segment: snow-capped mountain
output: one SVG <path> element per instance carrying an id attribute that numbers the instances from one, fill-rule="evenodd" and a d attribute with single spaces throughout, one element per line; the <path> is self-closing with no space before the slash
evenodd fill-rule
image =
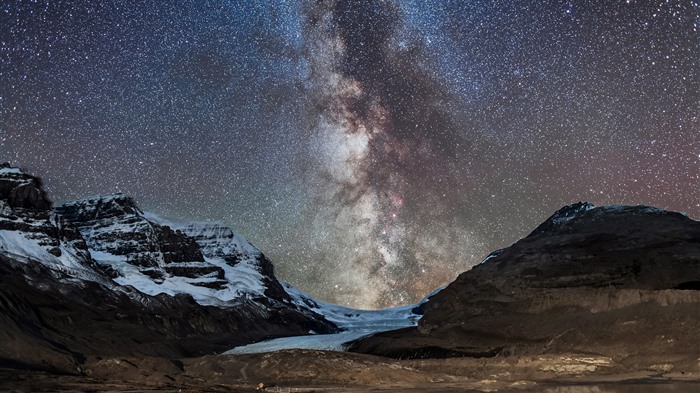
<path id="1" fill-rule="evenodd" d="M 222 305 L 241 298 L 266 298 L 289 303 L 289 297 L 275 277 L 271 263 L 260 251 L 230 229 L 219 223 L 189 223 L 163 219 L 154 214 L 142 212 L 133 199 L 122 194 L 94 197 L 65 203 L 52 210 L 50 201 L 43 190 L 40 179 L 5 164 L 0 168 L 0 253 L 19 259 L 37 261 L 52 269 L 70 274 L 73 278 L 93 281 L 110 286 L 130 286 L 147 295 L 169 294 L 189 294 L 201 305 Z"/>
<path id="2" fill-rule="evenodd" d="M 142 212 L 132 198 L 119 194 L 89 198 L 65 203 L 53 210 L 40 179 L 3 163 L 0 167 L 0 331 L 0 364 L 21 364 L 51 370 L 75 371 L 88 355 L 121 355 L 144 353 L 161 356 L 190 356 L 219 352 L 235 346 L 271 337 L 336 332 L 337 326 L 304 304 L 294 301 L 274 275 L 272 264 L 257 248 L 222 224 L 177 222 Z"/>
<path id="3" fill-rule="evenodd" d="M 239 288 L 243 294 L 258 295 L 263 295 L 282 301 L 290 301 L 289 296 L 275 276 L 273 265 L 262 252 L 240 235 L 235 233 L 232 229 L 219 222 L 187 222 L 163 218 L 155 214 L 146 212 L 145 217 L 152 221 L 178 231 L 195 240 L 207 261 L 223 260 L 227 266 L 235 268 L 233 274 L 227 274 L 228 281 Z M 231 273 L 229 268 L 226 273 Z"/>
<path id="4" fill-rule="evenodd" d="M 115 194 L 67 202 L 54 209 L 58 215 L 76 227 L 86 242 L 90 253 L 102 270 L 118 284 L 131 286 L 148 295 L 163 293 L 170 295 L 189 294 L 201 305 L 224 305 L 228 302 L 245 297 L 254 299 L 266 297 L 278 301 L 288 301 L 289 297 L 274 276 L 272 264 L 260 251 L 230 229 L 219 223 L 190 223 L 164 219 L 154 214 L 141 211 L 133 199 L 122 194 Z"/>

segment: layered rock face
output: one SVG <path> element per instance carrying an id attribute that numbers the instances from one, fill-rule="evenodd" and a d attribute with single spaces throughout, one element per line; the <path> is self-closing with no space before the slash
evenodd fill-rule
<path id="1" fill-rule="evenodd" d="M 0 199 L 12 209 L 24 209 L 37 212 L 46 211 L 50 210 L 52 206 L 51 202 L 43 188 L 39 178 L 24 173 L 18 168 L 13 167 L 8 163 L 2 163 L 0 167 Z"/>
<path id="2" fill-rule="evenodd" d="M 39 179 L 3 163 L 0 169 L 0 366 L 78 373 L 85 360 L 96 356 L 148 355 L 176 358 L 224 351 L 234 346 L 276 336 L 303 335 L 312 330 L 319 333 L 335 331 L 336 326 L 312 311 L 294 303 L 274 275 L 271 263 L 259 250 L 221 224 L 176 223 L 142 212 L 131 198 L 119 194 L 68 202 L 53 210 Z"/>
<path id="3" fill-rule="evenodd" d="M 619 360 L 660 363 L 691 362 L 700 356 L 700 256 L 700 223 L 681 214 L 643 206 L 597 206 L 581 203 L 562 208 L 526 237 L 508 248 L 492 253 L 480 264 L 459 276 L 453 283 L 430 299 L 417 329 L 381 334 L 358 343 L 353 347 L 356 351 L 400 357 L 468 356 L 479 357 L 575 352 L 604 355 Z"/>
<path id="4" fill-rule="evenodd" d="M 52 204 L 42 187 L 41 180 L 5 163 L 0 165 L 0 252 L 6 255 L 21 259 L 36 258 L 55 268 L 82 270 L 87 272 L 91 270 L 92 262 L 84 240 L 76 229 L 51 210 Z M 100 279 L 95 275 L 90 275 L 94 279 Z"/>
<path id="5" fill-rule="evenodd" d="M 271 262 L 257 249 L 230 229 L 219 223 L 190 223 L 165 219 L 151 213 L 146 214 L 140 210 L 133 199 L 121 194 L 115 194 L 64 203 L 55 209 L 58 215 L 75 226 L 86 241 L 92 255 L 104 271 L 118 283 L 132 285 L 147 294 L 167 293 L 171 294 L 186 293 L 193 295 L 197 301 L 203 304 L 217 304 L 241 297 L 256 298 L 267 298 L 288 303 L 289 297 L 275 277 Z"/>

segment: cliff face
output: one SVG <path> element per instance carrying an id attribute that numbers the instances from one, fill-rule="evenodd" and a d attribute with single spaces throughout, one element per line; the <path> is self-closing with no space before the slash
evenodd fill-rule
<path id="1" fill-rule="evenodd" d="M 492 253 L 480 264 L 462 274 L 451 284 L 430 299 L 417 329 L 383 334 L 357 343 L 353 350 L 369 353 L 408 357 L 441 356 L 498 356 L 570 352 L 598 354 L 615 358 L 691 359 L 700 356 L 700 338 L 695 332 L 700 331 L 700 224 L 681 214 L 643 206 L 615 206 L 595 207 L 589 204 L 575 204 L 561 209 L 526 237 L 509 247 Z"/>
<path id="2" fill-rule="evenodd" d="M 75 272 L 81 271 L 95 280 L 101 280 L 100 276 L 91 273 L 92 262 L 85 242 L 76 228 L 54 213 L 51 203 L 42 187 L 40 179 L 3 163 L 0 167 L 0 252 L 9 257 L 20 259 L 35 258 L 56 269 L 71 270 Z"/>
<path id="3" fill-rule="evenodd" d="M 42 187 L 41 180 L 34 176 L 24 173 L 18 168 L 12 167 L 9 163 L 4 163 L 0 165 L 0 199 L 12 209 L 23 209 L 27 211 L 33 211 L 37 212 L 46 211 L 51 209 L 51 202 Z"/>
<path id="4" fill-rule="evenodd" d="M 276 336 L 303 335 L 312 330 L 319 333 L 336 331 L 335 325 L 314 312 L 293 302 L 273 273 L 272 265 L 263 254 L 244 239 L 220 224 L 176 223 L 143 213 L 131 198 L 119 194 L 68 202 L 53 210 L 39 179 L 5 164 L 0 169 L 0 366 L 78 373 L 86 359 L 97 356 L 148 355 L 174 358 L 221 352 L 234 346 Z"/>
<path id="5" fill-rule="evenodd" d="M 87 244 L 92 256 L 105 273 L 118 283 L 132 286 L 145 293 L 154 295 L 160 293 L 176 294 L 180 293 L 189 294 L 202 304 L 221 304 L 243 297 L 252 298 L 266 298 L 281 302 L 289 302 L 290 298 L 274 275 L 272 264 L 260 251 L 230 229 L 219 223 L 190 223 L 161 218 L 155 214 L 142 212 L 133 199 L 120 194 L 113 194 L 64 203 L 55 209 L 58 215 L 77 228 Z"/>

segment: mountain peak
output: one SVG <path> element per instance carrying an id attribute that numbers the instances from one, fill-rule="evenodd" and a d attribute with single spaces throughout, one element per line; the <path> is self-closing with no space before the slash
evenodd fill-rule
<path id="1" fill-rule="evenodd" d="M 580 224 L 584 221 L 599 220 L 610 220 L 614 217 L 627 217 L 651 215 L 670 215 L 688 218 L 685 214 L 674 212 L 659 208 L 643 205 L 630 206 L 624 205 L 614 205 L 596 206 L 587 202 L 578 202 L 563 207 L 556 212 L 531 232 L 526 238 L 534 237 L 547 233 L 566 231 L 571 231 L 571 226 Z"/>
<path id="2" fill-rule="evenodd" d="M 536 236 L 546 232 L 549 232 L 580 215 L 582 213 L 595 208 L 595 205 L 587 202 L 577 202 L 563 207 L 558 210 L 551 216 L 531 232 L 527 237 Z"/>
<path id="3" fill-rule="evenodd" d="M 103 219 L 113 217 L 136 216 L 142 216 L 143 213 L 133 198 L 122 193 L 115 193 L 102 196 L 95 196 L 73 201 L 66 202 L 56 208 L 56 212 L 72 221 L 79 221 Z"/>
<path id="4" fill-rule="evenodd" d="M 23 172 L 20 167 L 14 167 L 10 164 L 6 162 L 0 165 L 0 200 L 4 201 L 13 209 L 18 208 L 39 211 L 45 211 L 52 209 L 52 203 L 43 188 L 41 179 Z"/>

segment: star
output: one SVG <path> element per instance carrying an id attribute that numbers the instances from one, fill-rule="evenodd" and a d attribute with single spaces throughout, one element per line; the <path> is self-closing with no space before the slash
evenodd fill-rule
<path id="1" fill-rule="evenodd" d="M 7 1 L 1 6 L 3 24 L 0 47 L 0 158 L 42 177 L 54 202 L 120 191 L 134 197 L 144 210 L 183 219 L 224 221 L 259 247 L 274 262 L 277 275 L 320 299 L 358 307 L 374 308 L 414 302 L 482 260 L 484 256 L 521 238 L 561 206 L 582 200 L 598 204 L 648 204 L 700 217 L 700 131 L 698 117 L 697 1 L 595 3 L 380 0 L 291 1 L 287 0 L 174 4 L 158 1 L 135 4 L 113 0 L 78 5 L 68 1 Z"/>

